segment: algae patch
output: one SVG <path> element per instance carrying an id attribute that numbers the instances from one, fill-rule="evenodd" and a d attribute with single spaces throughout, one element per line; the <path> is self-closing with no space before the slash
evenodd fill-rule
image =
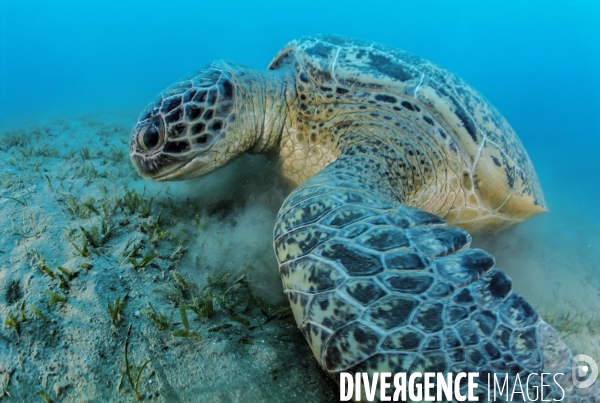
<path id="1" fill-rule="evenodd" d="M 108 116 L 53 121 L 28 128 L 17 128 L 0 132 L 0 216 L 0 316 L 3 324 L 0 335 L 0 400 L 30 401 L 124 401 L 138 398 L 150 401 L 196 400 L 217 401 L 334 401 L 337 386 L 320 369 L 301 335 L 289 319 L 272 249 L 271 232 L 276 213 L 287 189 L 275 179 L 274 170 L 264 158 L 244 157 L 212 176 L 188 183 L 156 184 L 141 180 L 130 164 L 126 144 L 130 121 Z"/>

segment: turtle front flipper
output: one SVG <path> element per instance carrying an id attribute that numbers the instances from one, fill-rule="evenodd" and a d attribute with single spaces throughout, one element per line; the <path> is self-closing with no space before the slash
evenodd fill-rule
<path id="1" fill-rule="evenodd" d="M 525 378 L 532 373 L 550 373 L 545 380 L 544 399 L 560 399 L 563 393 L 550 376 L 558 372 L 565 373 L 557 378 L 566 396 L 576 398 L 581 395 L 597 394 L 599 390 L 580 389 L 572 386 L 571 353 L 553 328 L 543 321 L 532 306 L 512 290 L 511 278 L 494 267 L 494 257 L 482 250 L 469 248 L 471 237 L 463 230 L 446 226 L 441 218 L 420 210 L 402 205 L 384 190 L 385 176 L 379 181 L 371 180 L 374 168 L 365 173 L 363 159 L 358 165 L 350 158 L 342 158 L 333 163 L 299 187 L 288 197 L 279 213 L 274 232 L 276 254 L 280 265 L 279 270 L 297 322 L 322 367 L 332 375 L 342 372 L 422 372 L 479 372 L 479 386 L 485 386 L 488 373 L 509 374 L 510 386 L 518 373 L 525 389 Z M 538 375 L 529 381 L 530 388 L 540 380 Z M 487 395 L 487 389 L 479 389 L 480 394 Z"/>

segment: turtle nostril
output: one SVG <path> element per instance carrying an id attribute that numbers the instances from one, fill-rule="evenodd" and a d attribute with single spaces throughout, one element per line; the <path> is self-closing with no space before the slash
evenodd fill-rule
<path id="1" fill-rule="evenodd" d="M 156 147 L 159 142 L 160 136 L 158 128 L 154 125 L 153 125 L 144 133 L 143 138 L 143 144 L 147 149 L 151 149 L 155 147 Z"/>

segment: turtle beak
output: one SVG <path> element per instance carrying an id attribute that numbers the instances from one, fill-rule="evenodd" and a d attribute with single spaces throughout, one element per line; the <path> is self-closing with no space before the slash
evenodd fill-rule
<path id="1" fill-rule="evenodd" d="M 163 177 L 177 171 L 181 166 L 185 165 L 185 163 L 170 155 L 162 153 L 157 153 L 150 155 L 145 155 L 137 153 L 131 153 L 130 158 L 132 163 L 138 172 L 144 179 L 155 180 L 159 181 L 164 180 Z M 168 171 L 165 174 L 165 167 L 169 167 Z"/>
<path id="2" fill-rule="evenodd" d="M 212 171 L 218 167 L 211 158 L 211 160 L 206 159 L 206 154 L 196 156 L 196 157 L 189 162 L 170 166 L 168 171 L 163 171 L 150 178 L 156 181 L 162 181 L 185 180 L 202 176 Z"/>

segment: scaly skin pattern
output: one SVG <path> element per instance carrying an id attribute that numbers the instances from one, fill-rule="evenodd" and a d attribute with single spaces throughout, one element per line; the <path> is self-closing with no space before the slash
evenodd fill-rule
<path id="1" fill-rule="evenodd" d="M 570 402 L 598 401 L 600 385 L 584 389 L 573 387 L 570 351 L 557 334 L 522 297 L 512 292 L 511 279 L 495 268 L 493 258 L 483 250 L 470 249 L 470 232 L 496 231 L 547 210 L 533 166 L 519 139 L 503 117 L 475 91 L 456 76 L 416 56 L 377 44 L 332 36 L 315 36 L 294 41 L 285 47 L 263 72 L 220 61 L 185 77 L 158 96 L 141 115 L 130 139 L 130 158 L 142 176 L 155 180 L 179 180 L 204 175 L 244 152 L 279 154 L 282 173 L 299 187 L 284 201 L 274 231 L 274 246 L 284 286 L 298 324 L 323 368 L 333 375 L 343 372 L 479 372 L 483 382 L 489 372 L 524 379 L 531 373 L 565 373 L 558 380 Z M 545 398 L 560 398 L 562 392 L 554 382 L 547 381 Z"/>
<path id="2" fill-rule="evenodd" d="M 156 180 L 181 180 L 201 176 L 215 169 L 244 152 L 270 152 L 275 146 L 276 136 L 262 136 L 261 133 L 270 133 L 281 129 L 287 116 L 284 76 L 278 72 L 266 73 L 257 71 L 228 62 L 216 61 L 206 68 L 190 73 L 166 89 L 151 102 L 140 115 L 131 135 L 129 144 L 131 161 L 144 178 Z"/>
<path id="3" fill-rule="evenodd" d="M 281 142 L 280 153 L 284 173 L 299 185 L 339 155 L 344 137 L 353 133 L 355 124 L 374 126 L 367 135 L 388 143 L 399 152 L 392 156 L 397 163 L 399 186 L 406 196 L 404 202 L 444 218 L 450 224 L 472 232 L 494 232 L 546 211 L 545 201 L 530 159 L 515 133 L 499 112 L 461 79 L 428 61 L 402 51 L 369 42 L 332 36 L 315 36 L 294 41 L 287 45 L 268 67 L 275 70 L 293 69 L 296 99 L 290 106 L 292 124 L 286 128 Z"/>
<path id="4" fill-rule="evenodd" d="M 574 388 L 572 380 L 570 351 L 557 334 L 521 296 L 512 292 L 511 280 L 494 266 L 493 257 L 482 250 L 469 248 L 470 236 L 461 229 L 447 227 L 439 217 L 398 203 L 383 178 L 373 172 L 378 159 L 355 155 L 347 158 L 341 157 L 295 190 L 281 208 L 274 231 L 275 247 L 285 291 L 289 298 L 297 323 L 322 367 L 331 374 L 365 372 L 409 372 L 479 372 L 480 385 L 485 386 L 488 373 L 509 374 L 511 389 L 517 375 L 523 380 L 531 373 L 549 373 L 545 379 L 544 399 L 560 399 L 564 394 L 551 379 L 558 372 L 566 374 L 557 377 L 568 402 L 595 402 L 600 394 L 597 384 L 587 389 Z M 534 384 L 539 387 L 539 376 L 530 383 L 530 396 L 535 396 Z M 484 388 L 478 395 L 485 402 L 488 391 Z"/>

